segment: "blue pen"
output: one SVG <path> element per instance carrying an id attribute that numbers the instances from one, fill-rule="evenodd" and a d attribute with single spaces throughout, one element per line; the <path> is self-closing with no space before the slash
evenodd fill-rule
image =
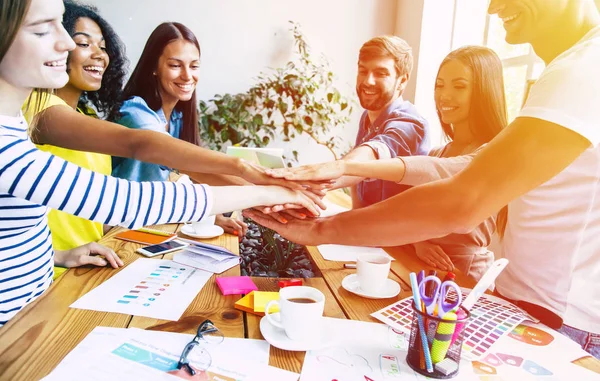
<path id="1" fill-rule="evenodd" d="M 429 350 L 428 341 L 425 331 L 422 318 L 420 314 L 417 314 L 418 323 L 419 327 L 425 360 L 427 372 L 432 374 L 433 370 L 431 355 Z M 413 271 L 409 276 L 410 276 L 411 285 L 413 293 L 413 297 L 416 308 L 421 312 L 421 302 L 419 294 L 419 288 L 416 275 Z"/>

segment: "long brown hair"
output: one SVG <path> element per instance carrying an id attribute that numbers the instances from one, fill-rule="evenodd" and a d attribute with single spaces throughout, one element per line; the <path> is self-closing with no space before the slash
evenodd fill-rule
<path id="1" fill-rule="evenodd" d="M 508 124 L 506 100 L 505 96 L 502 65 L 501 61 L 495 52 L 489 48 L 478 46 L 466 46 L 457 49 L 448 54 L 440 65 L 440 70 L 445 63 L 454 60 L 460 61 L 470 69 L 473 77 L 471 101 L 469 115 L 469 127 L 472 134 L 480 145 L 487 143 L 500 133 Z M 502 239 L 504 235 L 507 221 L 508 206 L 504 206 L 499 212 L 496 219 L 497 232 Z M 440 111 L 436 110 L 445 136 L 448 141 L 452 141 L 454 134 L 452 126 L 443 122 Z"/>
<path id="2" fill-rule="evenodd" d="M 137 95 L 143 98 L 149 107 L 157 112 L 162 106 L 162 100 L 159 91 L 158 79 L 152 74 L 157 70 L 158 60 L 167 45 L 173 41 L 183 39 L 194 44 L 200 53 L 200 47 L 197 39 L 191 30 L 182 24 L 174 22 L 167 22 L 159 25 L 150 35 L 139 60 L 123 92 L 123 101 Z M 190 100 L 177 102 L 175 109 L 183 113 L 183 123 L 179 138 L 193 144 L 199 145 L 198 116 L 195 91 Z"/>
<path id="3" fill-rule="evenodd" d="M 470 68 L 473 77 L 471 101 L 469 115 L 469 125 L 472 134 L 480 144 L 484 144 L 492 140 L 501 130 L 507 126 L 507 109 L 504 89 L 503 72 L 501 60 L 493 50 L 480 46 L 464 46 L 449 53 L 440 64 L 440 70 L 448 61 L 457 60 Z M 443 122 L 440 111 L 436 110 L 445 136 L 450 142 L 453 138 L 454 134 L 452 126 Z"/>
<path id="4" fill-rule="evenodd" d="M 23 22 L 31 4 L 31 0 L 0 0 L 0 63 L 10 48 Z M 29 96 L 25 104 L 26 113 L 32 106 L 35 114 L 40 111 L 45 98 L 52 92 L 48 89 L 34 89 L 40 93 L 40 98 L 39 96 L 33 106 Z"/>

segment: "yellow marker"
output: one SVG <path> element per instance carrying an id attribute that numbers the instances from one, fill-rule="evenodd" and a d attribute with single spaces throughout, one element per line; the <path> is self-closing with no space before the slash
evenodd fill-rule
<path id="1" fill-rule="evenodd" d="M 433 364 L 436 364 L 444 359 L 449 348 L 456 324 L 454 323 L 440 322 L 432 342 L 431 355 Z M 452 321 L 456 321 L 456 314 L 451 311 L 446 313 L 443 317 L 444 320 Z"/>

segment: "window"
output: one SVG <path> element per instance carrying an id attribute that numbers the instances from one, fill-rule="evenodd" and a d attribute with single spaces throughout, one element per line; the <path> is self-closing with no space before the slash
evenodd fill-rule
<path id="1" fill-rule="evenodd" d="M 487 20 L 484 37 L 484 45 L 494 50 L 499 56 L 502 61 L 504 69 L 504 79 L 509 121 L 510 122 L 516 117 L 523 103 L 524 98 L 532 82 L 539 77 L 545 66 L 544 62 L 540 58 L 536 56 L 533 50 L 529 44 L 511 45 L 505 42 L 505 32 L 502 21 L 499 17 L 487 15 Z"/>

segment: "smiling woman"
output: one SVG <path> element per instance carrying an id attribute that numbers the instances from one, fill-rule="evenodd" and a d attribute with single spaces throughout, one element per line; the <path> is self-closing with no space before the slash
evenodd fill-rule
<path id="1" fill-rule="evenodd" d="M 66 0 L 62 24 L 75 42 L 75 48 L 69 53 L 67 63 L 68 83 L 56 91 L 56 95 L 41 95 L 37 91 L 32 93 L 30 103 L 39 104 L 38 115 L 43 116 L 42 112 L 55 106 L 61 106 L 70 111 L 76 110 L 80 113 L 97 119 L 96 110 L 108 114 L 117 112 L 116 103 L 124 81 L 126 61 L 123 44 L 110 26 L 98 13 L 94 7 Z M 83 219 L 57 210 L 51 210 L 48 215 L 48 223 L 53 235 L 53 247 L 57 250 L 68 250 L 99 240 L 104 234 L 103 224 Z M 80 166 L 101 174 L 111 175 L 111 159 L 109 155 L 70 149 L 48 144 L 40 144 L 39 148 Z M 42 142 L 44 133 L 50 128 L 47 119 L 42 118 L 37 121 L 38 128 L 33 134 Z M 29 122 L 34 121 L 34 110 L 28 110 L 25 115 Z M 66 270 L 61 267 L 55 267 L 55 278 Z"/>
<path id="2" fill-rule="evenodd" d="M 136 67 L 124 89 L 123 96 L 124 102 L 120 109 L 120 117 L 116 122 L 132 129 L 148 129 L 167 134 L 194 144 L 199 144 L 197 103 L 195 92 L 200 66 L 200 46 L 193 32 L 180 23 L 161 23 L 150 35 Z M 168 180 L 170 168 L 133 159 L 114 158 L 113 163 L 113 176 L 140 181 Z"/>
<path id="3" fill-rule="evenodd" d="M 57 90 L 57 95 L 64 100 L 73 108 L 77 106 L 84 111 L 90 102 L 95 109 L 109 118 L 118 112 L 117 101 L 121 93 L 125 80 L 127 65 L 127 61 L 124 44 L 107 21 L 99 15 L 97 8 L 68 0 L 65 3 L 65 13 L 63 17 L 63 25 L 76 43 L 76 47 L 69 55 L 68 65 L 69 81 L 66 86 L 61 89 Z"/>

